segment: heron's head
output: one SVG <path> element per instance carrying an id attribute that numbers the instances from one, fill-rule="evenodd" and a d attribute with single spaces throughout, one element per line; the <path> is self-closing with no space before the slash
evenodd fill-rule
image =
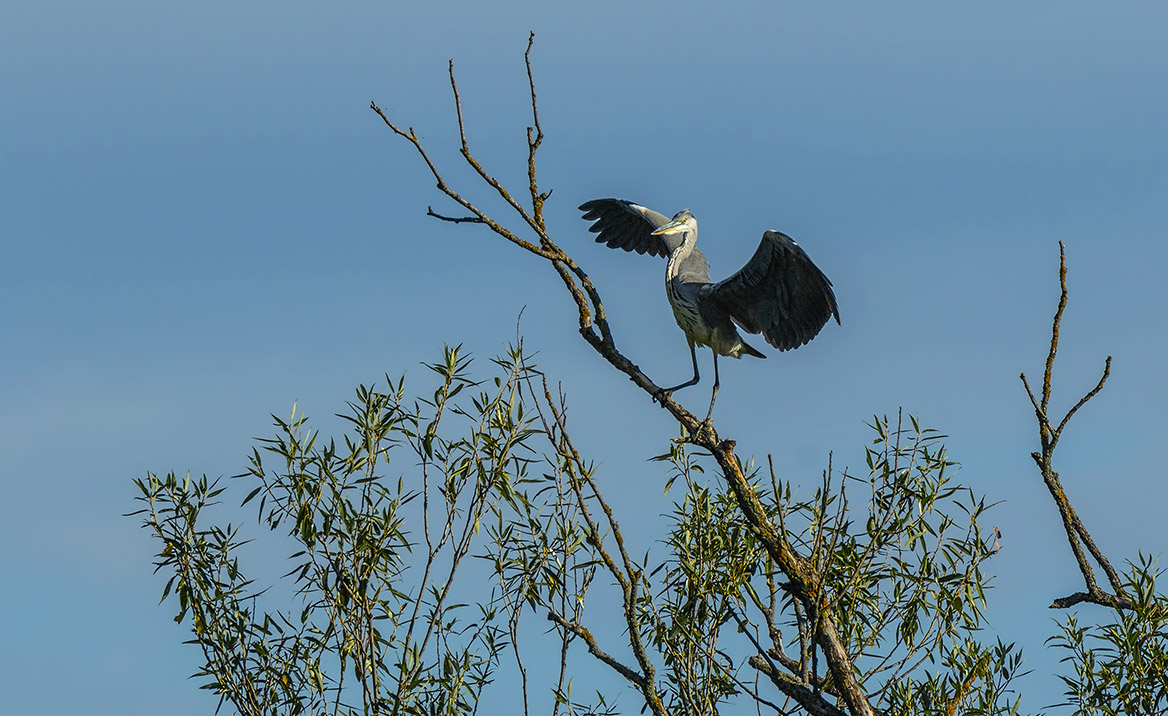
<path id="1" fill-rule="evenodd" d="M 652 235 L 675 235 L 685 233 L 690 234 L 695 237 L 697 232 L 697 220 L 689 209 L 684 209 L 675 215 L 671 221 L 652 232 Z"/>

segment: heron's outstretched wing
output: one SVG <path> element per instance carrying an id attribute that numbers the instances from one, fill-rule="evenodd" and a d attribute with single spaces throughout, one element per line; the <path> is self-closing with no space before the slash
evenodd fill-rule
<path id="1" fill-rule="evenodd" d="M 783 351 L 803 346 L 817 335 L 829 318 L 834 317 L 839 324 L 839 313 L 831 282 L 815 265 L 804 251 L 793 239 L 779 232 L 766 231 L 754 255 L 740 271 L 709 288 L 706 300 L 712 300 L 723 309 L 744 329 L 752 333 L 761 333 L 772 346 Z"/>
<path id="2" fill-rule="evenodd" d="M 611 247 L 655 256 L 666 257 L 680 245 L 681 239 L 675 235 L 654 236 L 651 232 L 672 221 L 669 217 L 629 201 L 609 198 L 592 200 L 581 205 L 579 209 L 584 212 L 583 219 L 595 222 L 588 230 L 598 234 L 596 241 Z M 699 283 L 710 282 L 708 264 L 704 256 L 698 249 L 694 248 L 679 267 L 679 273 L 683 281 Z"/>
<path id="3" fill-rule="evenodd" d="M 670 222 L 669 218 L 655 211 L 628 201 L 608 198 L 592 200 L 580 205 L 579 209 L 584 212 L 583 219 L 595 222 L 588 230 L 598 234 L 596 241 L 611 247 L 666 258 L 674 247 L 669 245 L 667 237 L 650 235 L 653 231 Z"/>

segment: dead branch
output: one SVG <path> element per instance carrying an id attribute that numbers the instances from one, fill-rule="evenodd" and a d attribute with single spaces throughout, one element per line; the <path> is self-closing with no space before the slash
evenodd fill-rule
<path id="1" fill-rule="evenodd" d="M 452 223 L 485 223 L 481 218 L 472 216 L 470 217 L 450 217 L 434 212 L 433 207 L 427 207 L 427 215 L 440 220 Z"/>
<path id="2" fill-rule="evenodd" d="M 1041 451 L 1031 454 L 1059 511 L 1070 547 L 1083 576 L 1087 590 L 1054 600 L 1050 608 L 1067 608 L 1083 601 L 1116 608 L 1129 609 L 1134 605 L 1124 592 L 1120 577 L 1101 550 L 1097 546 L 1076 512 L 1065 491 L 1058 473 L 1053 468 L 1054 451 L 1071 417 L 1102 390 L 1110 374 L 1112 356 L 1107 356 L 1102 375 L 1095 387 L 1083 396 L 1060 420 L 1057 427 L 1053 426 L 1048 414 L 1054 361 L 1057 353 L 1061 320 L 1068 300 L 1066 277 L 1065 247 L 1060 240 L 1060 264 L 1059 271 L 1060 297 L 1052 324 L 1050 346 L 1046 360 L 1040 402 L 1035 396 L 1024 373 L 1019 376 L 1034 409 L 1039 428 Z M 1113 592 L 1109 593 L 1098 586 L 1088 553 L 1104 571 Z"/>
<path id="3" fill-rule="evenodd" d="M 602 650 L 598 645 L 595 639 L 587 629 L 567 619 L 553 611 L 548 611 L 547 619 L 582 639 L 588 647 L 590 652 L 599 660 L 607 665 L 640 689 L 646 688 L 646 682 L 644 677 L 626 666 Z"/>

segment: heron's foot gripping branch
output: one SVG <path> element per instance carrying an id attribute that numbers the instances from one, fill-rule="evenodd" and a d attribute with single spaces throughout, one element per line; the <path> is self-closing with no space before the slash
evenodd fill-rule
<path id="1" fill-rule="evenodd" d="M 714 429 L 712 417 L 709 414 L 699 425 L 695 438 L 710 442 L 718 442 L 718 438 Z"/>

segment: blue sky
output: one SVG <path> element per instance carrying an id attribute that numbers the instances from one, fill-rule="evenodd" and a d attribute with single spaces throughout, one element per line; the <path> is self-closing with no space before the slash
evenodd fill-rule
<path id="1" fill-rule="evenodd" d="M 409 371 L 459 341 L 484 358 L 503 348 L 523 307 L 526 340 L 569 393 L 582 447 L 598 458 L 628 521 L 662 501 L 664 473 L 644 463 L 677 431 L 665 415 L 590 352 L 573 329 L 572 307 L 552 271 L 478 229 L 427 220 L 426 205 L 449 211 L 416 156 L 367 109 L 370 99 L 421 135 L 451 181 L 486 208 L 498 205 L 459 163 L 445 64 L 455 59 L 472 148 L 501 179 L 522 188 L 526 113 L 522 52 L 530 29 L 546 139 L 540 165 L 550 229 L 598 281 L 623 350 L 662 385 L 689 377 L 685 342 L 663 297 L 663 263 L 593 245 L 574 207 L 591 197 L 624 196 L 667 213 L 692 208 L 716 279 L 738 270 L 766 227 L 792 234 L 834 281 L 843 320 L 800 351 L 724 364 L 716 418 L 744 456 L 772 453 L 783 475 L 813 485 L 830 449 L 837 465 L 861 465 L 868 418 L 903 407 L 947 434 L 962 480 L 1003 503 L 993 518 L 1005 534 L 990 611 L 997 634 L 1023 644 L 1037 673 L 1023 684 L 1032 709 L 1057 698 L 1043 641 L 1053 631 L 1049 600 L 1077 589 L 1075 566 L 1028 453 L 1037 447 L 1032 414 L 1017 375 L 1040 373 L 1056 292 L 1057 241 L 1067 243 L 1071 288 L 1053 405 L 1065 409 L 1096 381 L 1105 355 L 1114 355 L 1113 379 L 1066 433 L 1058 467 L 1088 527 L 1115 562 L 1164 549 L 1162 439 L 1168 427 L 1165 324 L 1168 211 L 1167 7 L 1156 3 L 892 3 L 830 7 L 795 2 L 694 3 L 251 3 L 43 2 L 0 8 L 0 245 L 2 486 L 0 609 L 5 618 L 0 678 L 12 714 L 203 714 L 215 705 L 186 679 L 197 657 L 157 599 L 163 582 L 150 574 L 151 543 L 131 519 L 132 478 L 151 470 L 229 475 L 242 471 L 251 443 L 294 403 L 322 418 L 340 410 L 356 385 Z M 709 352 L 701 357 L 707 381 L 679 398 L 706 406 Z"/>

